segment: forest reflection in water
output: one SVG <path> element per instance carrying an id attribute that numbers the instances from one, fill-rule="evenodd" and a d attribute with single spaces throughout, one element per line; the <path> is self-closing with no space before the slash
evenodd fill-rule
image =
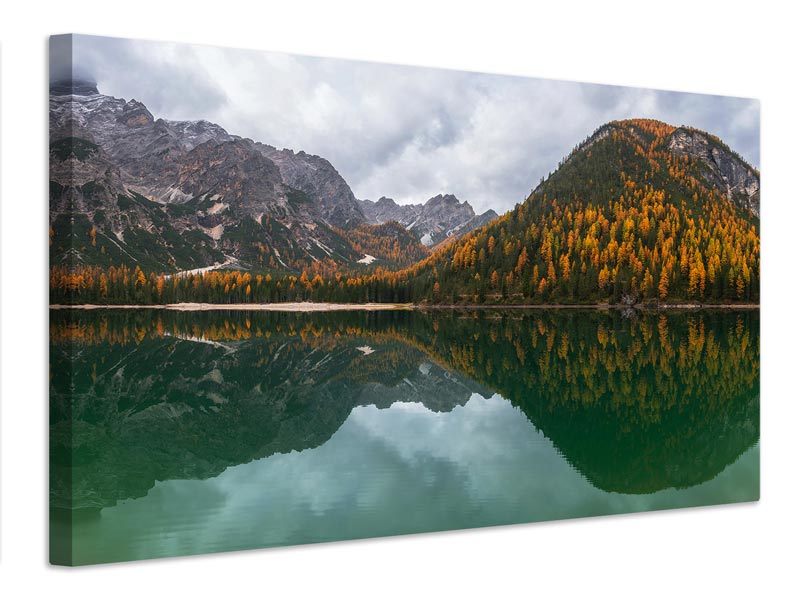
<path id="1" fill-rule="evenodd" d="M 152 310 L 51 311 L 51 552 L 54 561 L 79 564 L 409 533 L 758 499 L 759 379 L 759 320 L 757 311 L 660 312 L 625 317 L 614 311 L 412 311 L 335 313 L 179 312 Z"/>

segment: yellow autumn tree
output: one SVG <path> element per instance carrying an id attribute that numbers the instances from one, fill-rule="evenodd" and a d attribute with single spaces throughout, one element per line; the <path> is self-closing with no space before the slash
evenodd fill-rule
<path id="1" fill-rule="evenodd" d="M 669 287 L 669 277 L 667 269 L 664 267 L 662 267 L 658 288 L 659 294 L 659 298 L 662 300 L 666 298 L 668 293 Z"/>

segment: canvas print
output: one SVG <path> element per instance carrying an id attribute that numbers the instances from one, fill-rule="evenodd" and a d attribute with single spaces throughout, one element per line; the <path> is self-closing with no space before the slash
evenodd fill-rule
<path id="1" fill-rule="evenodd" d="M 759 498 L 760 108 L 756 100 L 125 39 L 63 34 L 50 39 L 50 553 L 54 564 L 82 565 L 751 501 Z"/>

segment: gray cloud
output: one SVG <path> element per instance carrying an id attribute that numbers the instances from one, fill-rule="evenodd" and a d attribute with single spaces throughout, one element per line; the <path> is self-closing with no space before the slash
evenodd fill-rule
<path id="1" fill-rule="evenodd" d="M 156 116 L 172 119 L 204 119 L 218 123 L 230 132 L 270 144 L 325 156 L 341 172 L 359 198 L 390 196 L 402 202 L 420 202 L 438 193 L 451 192 L 482 210 L 493 208 L 501 213 L 523 199 L 542 176 L 546 176 L 569 150 L 603 123 L 618 118 L 651 117 L 676 125 L 690 125 L 716 134 L 755 166 L 759 164 L 759 104 L 755 100 L 389 65 L 180 44 L 74 36 L 73 67 L 76 73 L 92 75 L 102 93 L 143 101 Z M 63 70 L 64 59 L 56 57 L 50 74 Z"/>
<path id="2" fill-rule="evenodd" d="M 96 82 L 101 92 L 117 96 L 117 89 L 125 99 L 133 98 L 143 101 L 154 114 L 165 117 L 181 119 L 188 113 L 192 119 L 203 118 L 210 120 L 233 102 L 226 95 L 225 90 L 199 60 L 194 47 L 188 45 L 165 43 L 153 43 L 122 39 L 82 36 L 74 36 L 73 57 L 77 73 L 89 73 Z"/>

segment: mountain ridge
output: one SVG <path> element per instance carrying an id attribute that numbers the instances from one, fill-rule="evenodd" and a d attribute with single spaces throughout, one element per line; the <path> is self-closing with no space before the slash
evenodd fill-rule
<path id="1" fill-rule="evenodd" d="M 370 223 L 379 224 L 391 221 L 396 221 L 414 233 L 425 246 L 432 247 L 450 238 L 458 238 L 472 230 L 485 224 L 498 216 L 494 210 L 490 209 L 479 215 L 475 213 L 473 207 L 466 201 L 461 202 L 454 194 L 439 194 L 420 204 L 397 204 L 393 199 L 383 196 L 376 201 L 366 200 L 359 200 L 363 213 Z"/>
<path id="2" fill-rule="evenodd" d="M 140 266 L 147 271 L 172 273 L 221 264 L 234 264 L 245 269 L 280 270 L 298 273 L 305 269 L 364 268 L 377 259 L 376 266 L 404 266 L 426 254 L 417 244 L 428 231 L 415 230 L 409 251 L 398 250 L 397 243 L 404 236 L 388 227 L 367 227 L 387 222 L 369 222 L 348 183 L 327 159 L 301 150 L 282 149 L 233 134 L 208 120 L 182 121 L 156 118 L 141 101 L 102 95 L 93 80 L 56 80 L 50 87 L 51 179 L 51 263 L 70 265 Z M 430 233 L 438 241 L 445 234 L 460 233 L 483 222 L 476 220 L 450 223 L 441 218 Z M 386 250 L 391 256 L 376 255 L 367 262 L 355 246 Z M 363 236 L 389 234 L 366 243 Z M 464 203 L 467 216 L 475 217 L 471 207 Z"/>

